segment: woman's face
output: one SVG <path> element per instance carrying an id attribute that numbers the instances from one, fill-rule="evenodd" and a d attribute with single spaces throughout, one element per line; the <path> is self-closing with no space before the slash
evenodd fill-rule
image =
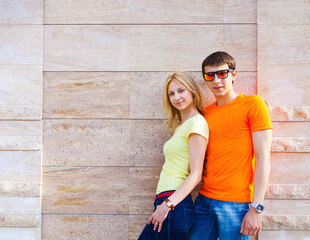
<path id="1" fill-rule="evenodd" d="M 192 92 L 188 89 L 182 84 L 174 80 L 170 82 L 168 86 L 168 93 L 169 99 L 171 103 L 174 107 L 180 111 L 184 110 L 193 104 L 193 97 Z"/>

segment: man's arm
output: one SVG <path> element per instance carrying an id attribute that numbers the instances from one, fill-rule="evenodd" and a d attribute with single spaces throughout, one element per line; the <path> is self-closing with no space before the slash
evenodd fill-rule
<path id="1" fill-rule="evenodd" d="M 270 171 L 270 153 L 272 137 L 272 129 L 263 130 L 254 132 L 252 134 L 253 145 L 255 156 L 254 182 L 253 203 L 263 203 L 264 198 L 267 188 Z M 253 236 L 257 234 L 261 231 L 262 225 L 262 218 L 261 213 L 257 213 L 253 207 L 250 207 L 250 209 L 243 219 L 240 232 L 245 235 Z"/>

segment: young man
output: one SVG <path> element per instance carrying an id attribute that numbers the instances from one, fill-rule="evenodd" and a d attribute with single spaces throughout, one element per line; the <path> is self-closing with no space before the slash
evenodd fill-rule
<path id="1" fill-rule="evenodd" d="M 258 234 L 262 227 L 262 218 L 261 214 L 264 209 L 263 201 L 267 186 L 270 170 L 270 155 L 272 132 L 272 126 L 269 109 L 265 101 L 257 96 L 248 96 L 236 93 L 232 87 L 236 77 L 235 61 L 227 52 L 215 52 L 207 57 L 202 64 L 202 72 L 207 85 L 216 98 L 216 102 L 205 108 L 205 117 L 209 125 L 210 135 L 200 193 L 195 202 L 195 222 L 190 234 L 190 240 L 221 240 L 250 239 L 247 237 Z"/>

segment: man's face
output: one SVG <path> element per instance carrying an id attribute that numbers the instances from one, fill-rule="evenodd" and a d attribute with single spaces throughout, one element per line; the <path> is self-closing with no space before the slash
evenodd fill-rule
<path id="1" fill-rule="evenodd" d="M 229 94 L 233 91 L 233 83 L 235 79 L 236 74 L 236 70 L 235 70 L 231 72 L 227 72 L 227 76 L 226 78 L 225 71 L 221 72 L 218 73 L 219 77 L 215 73 L 214 75 L 214 79 L 210 81 L 205 81 L 207 85 L 211 91 L 215 96 L 216 97 L 223 97 Z M 227 64 L 223 64 L 225 65 L 215 66 L 206 66 L 204 69 L 204 73 L 217 72 L 223 70 L 229 70 L 229 68 Z"/>

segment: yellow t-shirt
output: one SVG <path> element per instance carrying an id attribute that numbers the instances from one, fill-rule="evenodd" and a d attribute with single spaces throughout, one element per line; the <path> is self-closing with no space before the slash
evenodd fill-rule
<path id="1" fill-rule="evenodd" d="M 174 134 L 165 144 L 163 150 L 165 157 L 165 162 L 162 168 L 159 181 L 157 186 L 156 195 L 164 191 L 175 190 L 180 186 L 189 174 L 190 172 L 189 144 L 188 139 L 191 133 L 199 134 L 208 140 L 209 134 L 208 124 L 202 115 L 199 114 L 195 116 L 188 119 L 181 125 L 176 128 Z"/>

